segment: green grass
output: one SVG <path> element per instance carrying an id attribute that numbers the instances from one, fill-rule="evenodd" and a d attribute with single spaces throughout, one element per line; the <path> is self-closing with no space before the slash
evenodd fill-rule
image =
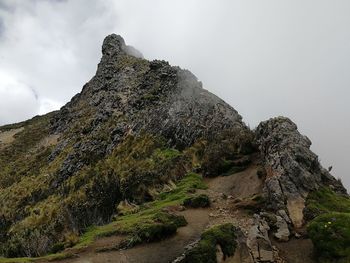
<path id="1" fill-rule="evenodd" d="M 314 243 L 316 252 L 320 259 L 326 261 L 329 259 L 341 259 L 345 260 L 346 257 L 350 262 L 350 214 L 346 213 L 330 212 L 332 213 L 327 213 L 318 217 L 310 223 L 308 227 L 308 231 L 309 235 Z"/>
<path id="2" fill-rule="evenodd" d="M 140 207 L 140 211 L 136 213 L 118 217 L 117 220 L 109 224 L 102 226 L 94 226 L 89 228 L 81 238 L 76 247 L 83 247 L 88 245 L 99 238 L 116 234 L 121 234 L 130 235 L 134 237 L 143 231 L 148 228 L 152 228 L 152 225 L 165 225 L 179 225 L 176 221 L 182 219 L 168 217 L 162 210 L 163 208 L 175 205 L 180 205 L 188 196 L 188 192 L 194 189 L 203 189 L 207 187 L 204 184 L 200 175 L 192 173 L 185 176 L 177 185 L 176 188 L 168 192 L 164 192 L 159 195 L 157 200 L 145 204 Z"/>
<path id="3" fill-rule="evenodd" d="M 217 263 L 216 254 L 216 246 L 219 245 L 225 257 L 233 256 L 236 248 L 236 229 L 231 223 L 225 223 L 227 224 L 218 225 L 211 228 L 203 233 L 199 242 L 194 248 L 187 252 L 183 263 L 200 263 L 204 262 L 209 263 Z"/>
<path id="4" fill-rule="evenodd" d="M 313 242 L 318 262 L 350 262 L 350 199 L 346 196 L 337 194 L 330 189 L 324 187 L 314 192 L 310 193 L 306 201 L 307 213 L 309 217 L 314 219 L 308 224 L 307 230 L 310 237 Z"/>
<path id="5" fill-rule="evenodd" d="M 350 198 L 347 196 L 339 195 L 334 192 L 330 189 L 325 187 L 323 187 L 318 190 L 310 193 L 306 201 L 306 205 L 310 213 L 311 213 L 315 216 L 322 215 L 320 214 L 331 212 L 345 212 L 350 213 Z"/>

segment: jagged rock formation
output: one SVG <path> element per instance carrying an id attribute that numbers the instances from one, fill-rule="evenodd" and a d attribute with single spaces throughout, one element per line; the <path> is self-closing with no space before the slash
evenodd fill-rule
<path id="1" fill-rule="evenodd" d="M 292 223 L 296 229 L 302 227 L 304 223 L 303 211 L 305 207 L 305 200 L 309 192 L 316 190 L 322 186 L 328 186 L 340 193 L 346 194 L 346 191 L 340 182 L 330 175 L 329 172 L 320 165 L 317 155 L 310 150 L 311 142 L 307 137 L 302 135 L 298 132 L 297 127 L 290 119 L 282 117 L 277 117 L 261 123 L 256 130 L 256 138 L 267 173 L 265 185 L 265 189 L 268 200 L 268 209 L 278 212 L 287 223 Z"/>
<path id="2" fill-rule="evenodd" d="M 73 128 L 72 124 L 81 118 L 91 118 L 94 122 L 90 121 L 89 126 L 84 128 L 89 130 L 89 133 L 93 133 L 97 126 L 112 118 L 119 120 L 118 133 L 129 131 L 137 134 L 142 131 L 164 136 L 168 140 L 168 144 L 183 147 L 189 146 L 198 138 L 212 136 L 216 131 L 234 127 L 245 128 L 240 116 L 233 108 L 217 97 L 203 89 L 202 85 L 192 73 L 186 70 L 171 66 L 165 61 L 149 61 L 135 57 L 125 47 L 124 40 L 118 35 L 109 35 L 104 41 L 102 49 L 103 56 L 97 70 L 96 74 L 89 83 L 84 86 L 82 93 L 76 96 L 54 117 L 52 124 L 55 132 L 59 133 Z M 113 138 L 116 143 L 119 138 Z M 84 102 L 86 108 L 81 107 Z"/>
<path id="3" fill-rule="evenodd" d="M 193 74 L 186 70 L 171 66 L 165 61 L 149 61 L 135 57 L 127 52 L 124 41 L 119 35 L 109 35 L 104 41 L 102 49 L 103 55 L 95 76 L 83 88 L 82 92 L 76 96 L 53 117 L 51 123 L 54 134 L 62 134 L 60 143 L 56 150 L 51 157 L 51 161 L 64 149 L 65 145 L 74 143 L 74 152 L 65 160 L 66 165 L 62 167 L 59 179 L 65 179 L 78 170 L 84 165 L 83 161 L 92 156 L 99 159 L 110 153 L 123 138 L 127 134 L 135 134 L 146 133 L 163 137 L 169 147 L 175 146 L 180 149 L 190 146 L 200 138 L 212 138 L 217 131 L 233 128 L 246 129 L 241 120 L 241 116 L 230 106 L 212 94 L 203 89 L 201 84 Z M 101 133 L 106 133 L 109 137 L 101 139 Z"/>

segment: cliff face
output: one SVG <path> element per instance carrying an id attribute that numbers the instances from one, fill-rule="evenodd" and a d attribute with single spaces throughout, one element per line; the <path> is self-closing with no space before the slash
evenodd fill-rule
<path id="1" fill-rule="evenodd" d="M 39 256 L 85 242 L 79 239 L 89 226 L 110 223 L 113 217 L 118 217 L 122 205 L 140 205 L 147 201 L 162 200 L 179 180 L 194 172 L 204 177 L 230 176 L 227 182 L 235 183 L 231 188 L 222 186 L 228 192 L 222 194 L 228 201 L 218 204 L 228 206 L 230 211 L 244 211 L 249 207 L 254 213 L 251 219 L 252 224 L 239 229 L 225 226 L 229 231 L 239 231 L 239 244 L 246 249 L 250 262 L 281 262 L 270 238 L 271 232 L 279 241 L 288 241 L 293 234 L 304 235 L 306 223 L 325 211 L 311 207 L 310 195 L 326 188 L 335 195 L 347 199 L 346 191 L 341 184 L 321 166 L 316 155 L 310 149 L 311 141 L 299 133 L 295 124 L 287 118 L 279 117 L 263 122 L 253 131 L 249 130 L 236 110 L 214 95 L 202 88 L 202 84 L 191 72 L 170 65 L 164 61 L 146 61 L 138 50 L 126 45 L 121 37 L 113 34 L 105 38 L 102 48 L 102 57 L 95 75 L 72 100 L 58 111 L 21 123 L 0 127 L 0 256 Z M 172 205 L 180 203 L 187 194 L 194 192 L 198 182 L 186 188 L 181 184 L 170 199 Z M 137 232 L 139 242 L 150 239 L 149 234 L 142 236 L 138 231 L 143 231 L 139 221 L 133 230 L 129 221 L 127 230 L 115 229 L 113 233 L 132 234 L 134 239 Z M 251 192 L 243 171 L 241 180 L 235 179 L 234 175 L 248 167 L 249 176 L 260 190 Z M 163 206 L 161 210 L 154 209 L 156 216 L 145 218 L 158 226 L 164 223 Z M 172 213 L 165 215 L 166 222 L 171 221 L 171 234 L 179 225 L 173 223 Z M 227 199 L 226 194 L 236 196 L 236 200 Z M 248 189 L 246 193 L 240 193 L 237 189 Z M 251 171 L 259 171 L 252 178 Z M 181 260 L 187 263 L 185 253 Z M 237 215 L 232 212 L 231 220 Z"/>

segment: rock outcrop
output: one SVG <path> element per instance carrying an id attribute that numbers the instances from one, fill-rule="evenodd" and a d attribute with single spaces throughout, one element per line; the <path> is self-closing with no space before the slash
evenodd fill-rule
<path id="1" fill-rule="evenodd" d="M 307 137 L 300 134 L 296 125 L 290 119 L 283 117 L 277 117 L 261 123 L 256 130 L 256 140 L 267 172 L 265 184 L 265 190 L 268 200 L 268 209 L 272 210 L 279 214 L 280 221 L 279 225 L 285 224 L 280 220 L 284 220 L 287 224 L 291 222 L 296 229 L 301 227 L 304 223 L 303 212 L 305 205 L 305 200 L 309 192 L 317 189 L 322 186 L 328 186 L 340 193 L 346 193 L 346 191 L 340 182 L 333 177 L 327 170 L 322 167 L 318 159 L 317 155 L 310 150 L 311 142 Z"/>

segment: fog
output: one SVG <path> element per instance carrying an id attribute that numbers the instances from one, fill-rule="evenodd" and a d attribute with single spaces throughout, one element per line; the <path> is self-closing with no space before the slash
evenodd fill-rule
<path id="1" fill-rule="evenodd" d="M 346 0 L 296 0 L 292 1 L 270 0 L 219 0 L 137 0 L 99 0 L 55 0 L 0 0 L 0 124 L 20 121 L 58 108 L 71 99 L 94 74 L 101 54 L 101 43 L 106 35 L 114 32 L 123 36 L 127 43 L 136 47 L 148 59 L 163 59 L 192 71 L 203 83 L 205 88 L 219 96 L 238 110 L 245 122 L 253 128 L 262 120 L 281 115 L 289 117 L 298 124 L 299 130 L 313 141 L 312 149 L 318 154 L 324 166 L 333 165 L 333 175 L 341 178 L 349 189 L 350 177 L 347 164 L 350 160 L 347 151 L 350 147 L 350 105 L 350 2 Z"/>

